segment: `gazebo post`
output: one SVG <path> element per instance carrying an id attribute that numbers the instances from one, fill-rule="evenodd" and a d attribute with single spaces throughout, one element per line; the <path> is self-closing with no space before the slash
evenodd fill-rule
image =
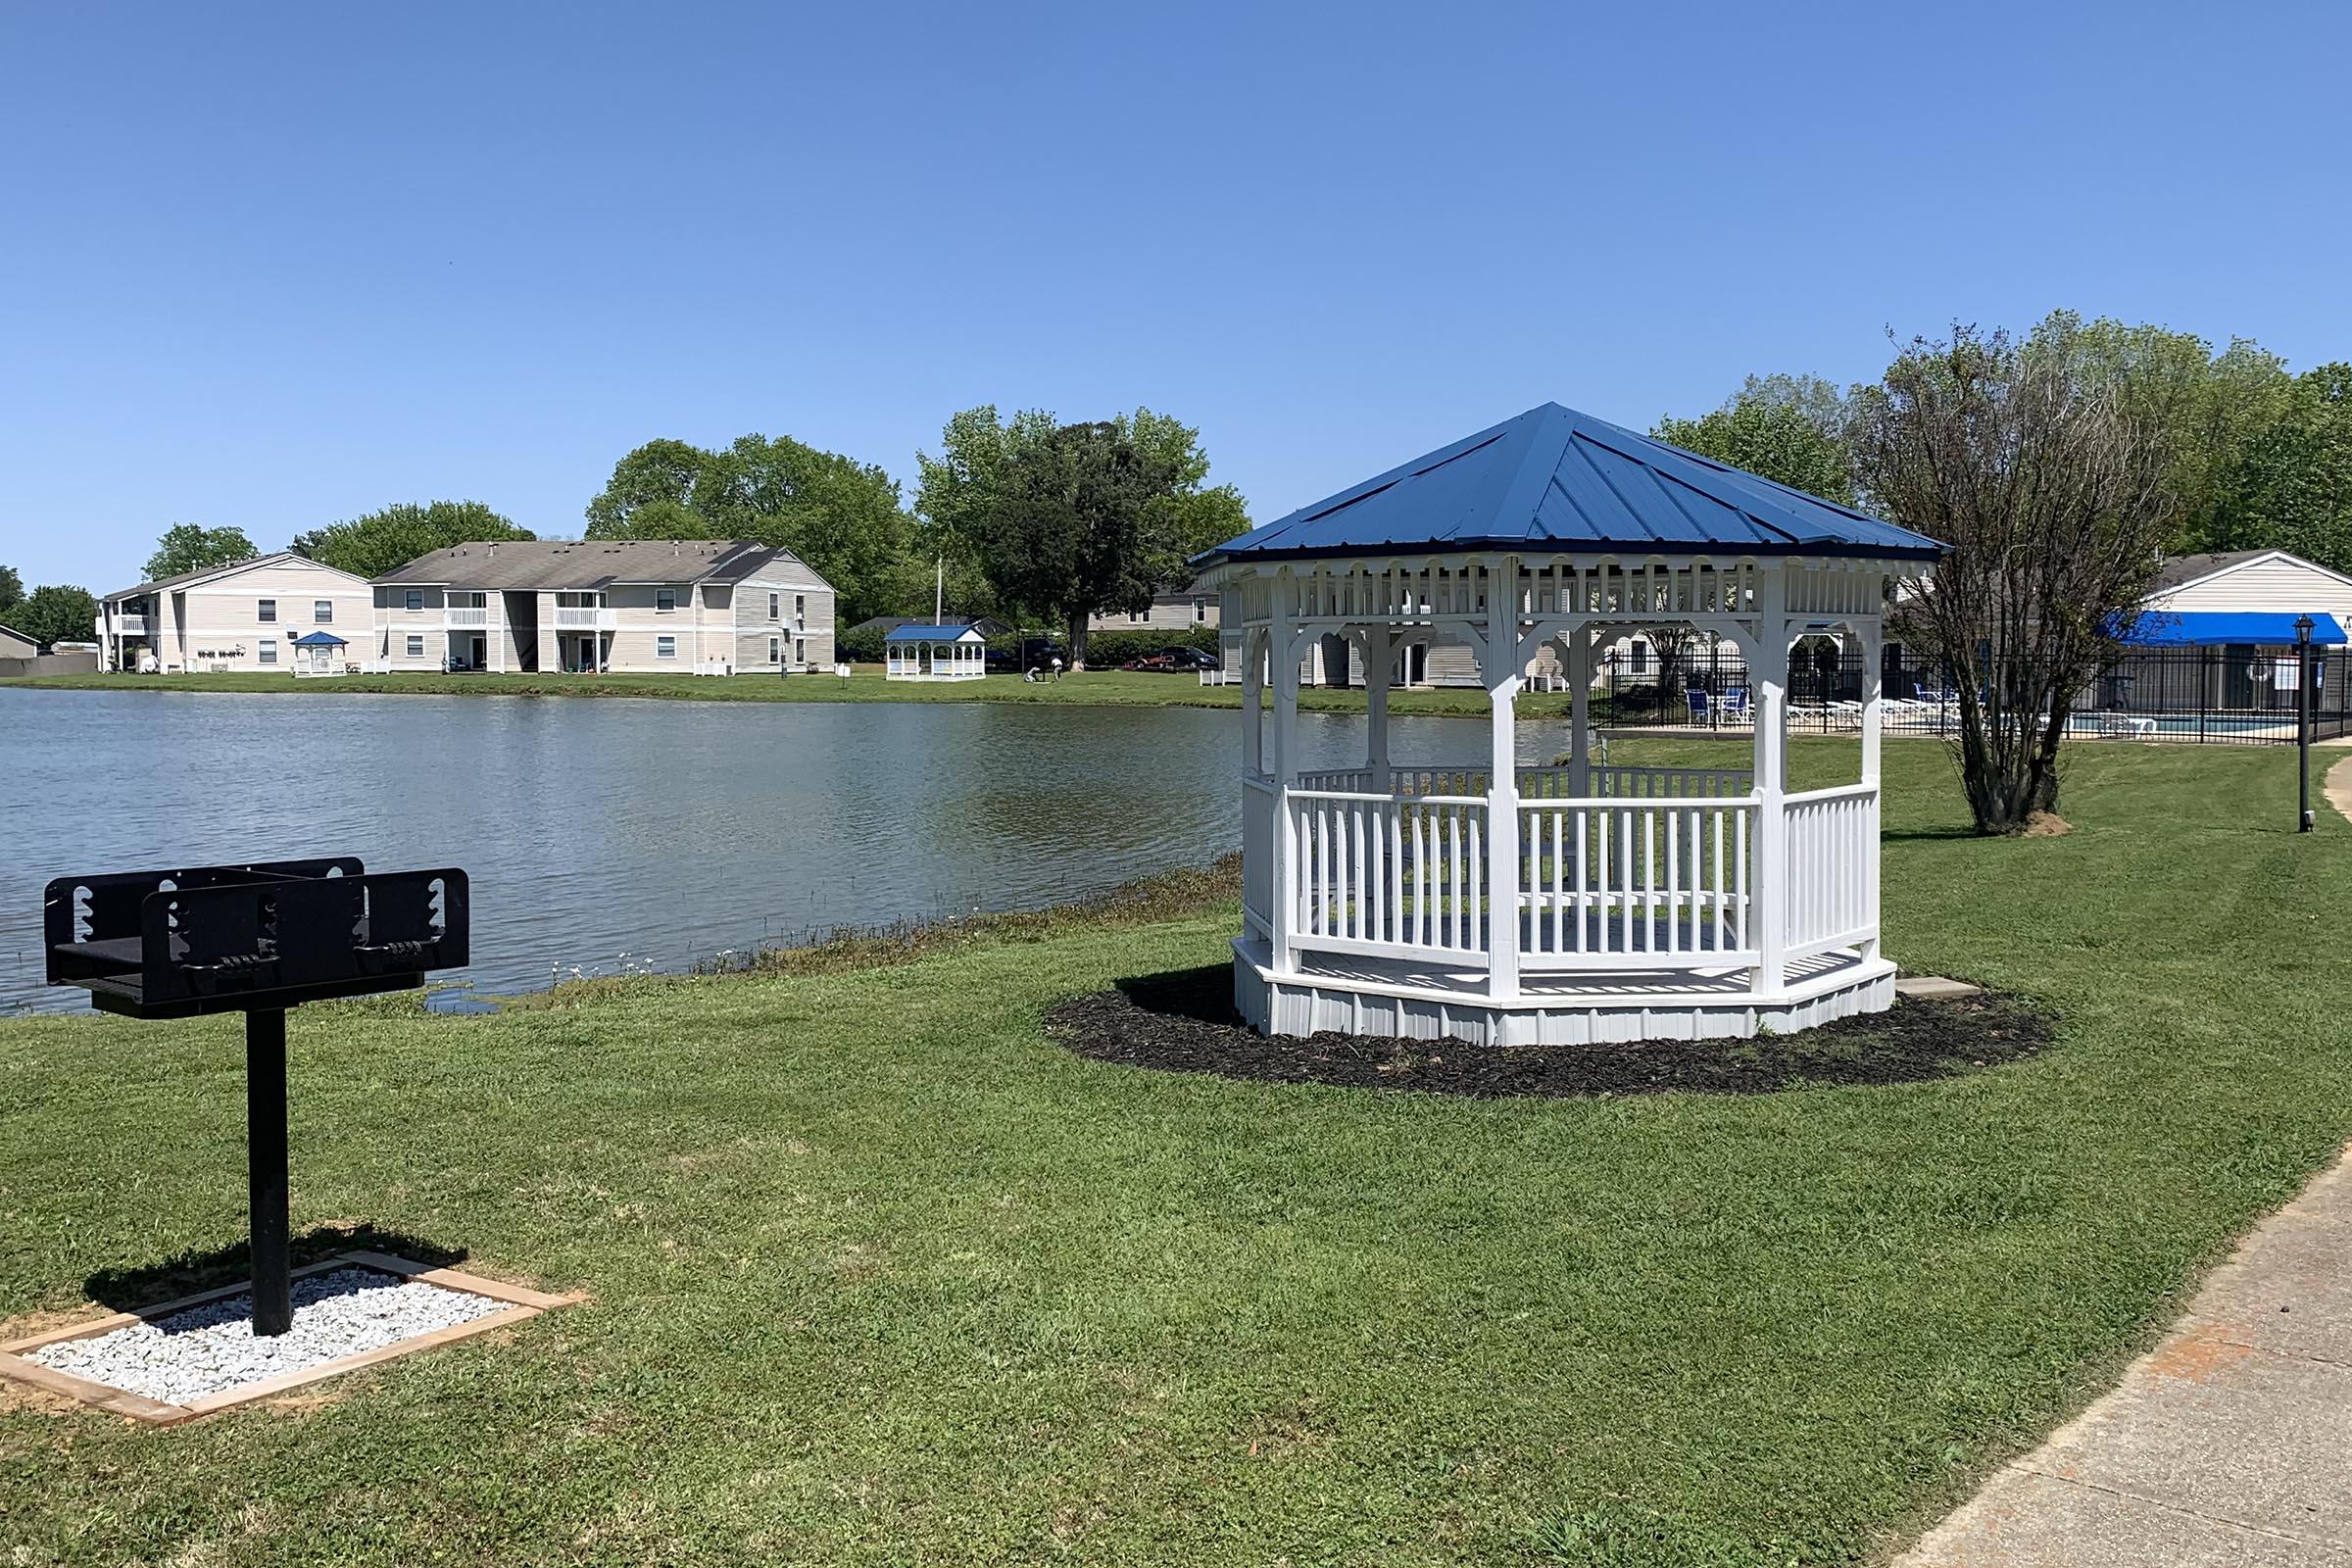
<path id="1" fill-rule="evenodd" d="M 1759 959 L 1754 989 L 1767 994 L 1781 991 L 1785 981 L 1784 942 L 1787 896 L 1787 838 L 1785 816 L 1787 696 L 1788 650 L 1786 567 L 1776 562 L 1757 571 L 1755 651 L 1751 658 L 1754 708 L 1753 783 L 1758 798 L 1756 860 L 1757 874 L 1751 908 Z"/>
<path id="2" fill-rule="evenodd" d="M 1571 692 L 1570 795 L 1581 799 L 1590 797 L 1590 698 L 1594 641 L 1590 625 L 1581 622 L 1565 634 L 1566 673 Z"/>
<path id="3" fill-rule="evenodd" d="M 1372 793 L 1388 795 L 1392 791 L 1393 773 L 1390 754 L 1389 702 L 1395 643 L 1393 630 L 1385 626 L 1367 627 L 1362 636 L 1367 705 L 1367 736 L 1366 766 L 1371 776 Z"/>
<path id="4" fill-rule="evenodd" d="M 1296 726 L 1298 689 L 1298 662 L 1294 626 L 1297 580 L 1288 570 L 1278 571 L 1270 586 L 1272 600 L 1270 653 L 1275 695 L 1270 762 L 1277 802 L 1269 938 L 1271 967 L 1279 974 L 1293 968 L 1292 927 L 1296 917 L 1298 859 L 1297 827 L 1292 797 L 1298 770 Z"/>
<path id="5" fill-rule="evenodd" d="M 1862 661 L 1861 782 L 1872 790 L 1870 805 L 1874 826 L 1866 868 L 1866 905 L 1870 918 L 1870 935 L 1858 949 L 1864 959 L 1877 959 L 1881 955 L 1879 833 L 1875 829 L 1883 818 L 1882 731 L 1884 706 L 1883 622 L 1878 616 L 1855 622 L 1854 627 Z"/>
<path id="6" fill-rule="evenodd" d="M 1484 670 L 1491 699 L 1491 754 L 1489 775 L 1487 840 L 1487 927 L 1491 998 L 1505 1001 L 1519 995 L 1518 796 L 1516 785 L 1515 697 L 1525 677 L 1518 656 L 1518 559 L 1506 556 L 1487 576 L 1488 618 Z"/>

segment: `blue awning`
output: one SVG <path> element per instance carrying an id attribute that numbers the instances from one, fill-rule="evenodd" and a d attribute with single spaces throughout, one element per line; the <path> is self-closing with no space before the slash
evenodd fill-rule
<path id="1" fill-rule="evenodd" d="M 956 642 L 968 636 L 977 635 L 975 627 L 970 623 L 908 623 L 898 627 L 887 633 L 884 639 L 885 643 L 926 642 Z"/>
<path id="2" fill-rule="evenodd" d="M 316 631 L 292 640 L 292 646 L 299 648 L 313 647 L 347 646 L 346 640 L 328 633 Z"/>
<path id="3" fill-rule="evenodd" d="M 2116 632 L 2119 641 L 2131 647 L 2290 646 L 2296 643 L 2295 612 L 2186 612 L 2145 611 Z M 2344 645 L 2347 635 L 2331 614 L 2312 613 L 2314 645 Z"/>

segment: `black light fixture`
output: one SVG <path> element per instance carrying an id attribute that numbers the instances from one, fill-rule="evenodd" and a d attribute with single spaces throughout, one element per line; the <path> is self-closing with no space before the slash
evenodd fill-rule
<path id="1" fill-rule="evenodd" d="M 2312 697 L 2311 639 L 2317 623 L 2307 612 L 2299 615 L 2293 624 L 2296 637 L 2297 659 L 2297 690 L 2296 710 L 2299 779 L 2299 804 L 2298 832 L 2311 832 L 2315 825 L 2309 791 L 2309 754 L 2311 730 Z"/>

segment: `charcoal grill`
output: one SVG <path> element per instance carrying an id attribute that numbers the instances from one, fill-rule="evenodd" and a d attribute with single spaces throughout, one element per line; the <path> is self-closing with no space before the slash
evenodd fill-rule
<path id="1" fill-rule="evenodd" d="M 101 1010 L 143 1019 L 173 1019 L 230 1011 L 246 1013 L 249 1161 L 255 1333 L 280 1335 L 291 1325 L 285 1010 L 309 1002 L 420 988 L 429 972 L 468 962 L 468 884 L 457 868 L 369 874 L 357 858 L 329 858 L 57 878 L 44 891 L 44 937 L 49 984 L 82 987 Z"/>

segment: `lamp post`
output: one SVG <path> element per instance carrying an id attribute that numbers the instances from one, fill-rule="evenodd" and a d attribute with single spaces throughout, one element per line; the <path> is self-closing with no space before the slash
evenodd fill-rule
<path id="1" fill-rule="evenodd" d="M 2309 756 L 2311 725 L 2311 639 L 2316 624 L 2311 614 L 2303 613 L 2294 622 L 2297 653 L 2297 733 L 2299 779 L 2299 806 L 2298 832 L 2311 832 L 2314 827 L 2314 816 L 2310 803 L 2309 778 Z"/>

